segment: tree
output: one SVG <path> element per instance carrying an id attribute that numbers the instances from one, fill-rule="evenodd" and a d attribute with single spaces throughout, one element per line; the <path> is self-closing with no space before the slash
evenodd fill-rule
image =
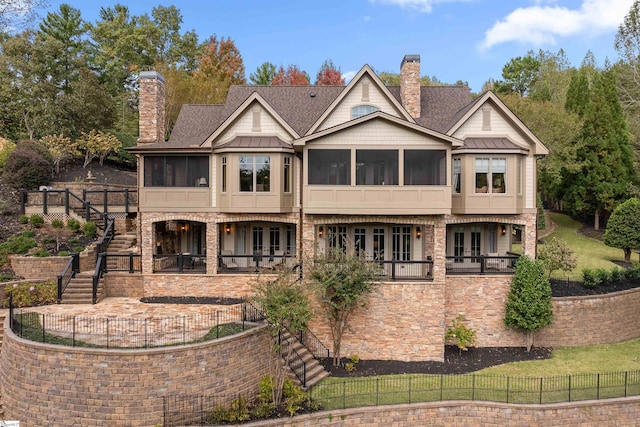
<path id="1" fill-rule="evenodd" d="M 574 252 L 573 251 L 564 240 L 553 237 L 544 241 L 543 245 L 538 246 L 538 258 L 543 264 L 548 273 L 548 278 L 550 279 L 553 272 L 557 270 L 568 272 L 577 267 L 577 259 L 573 256 Z"/>
<path id="2" fill-rule="evenodd" d="M 640 202 L 635 198 L 631 198 L 619 205 L 613 212 L 608 221 L 604 235 L 604 243 L 608 246 L 623 249 L 626 263 L 630 262 L 631 250 L 640 250 Z"/>
<path id="3" fill-rule="evenodd" d="M 47 148 L 52 158 L 54 170 L 57 175 L 59 173 L 60 165 L 63 161 L 69 159 L 78 154 L 77 145 L 75 142 L 72 143 L 70 138 L 66 137 L 62 134 L 57 135 L 47 135 L 40 139 L 41 144 Z"/>
<path id="4" fill-rule="evenodd" d="M 78 149 L 84 153 L 84 162 L 83 166 L 85 169 L 94 158 L 98 158 L 101 166 L 108 153 L 115 152 L 120 148 L 122 144 L 118 138 L 111 134 L 102 132 L 102 131 L 91 130 L 91 131 L 87 133 L 83 132 L 80 137 L 76 141 Z"/>
<path id="5" fill-rule="evenodd" d="M 281 403 L 285 374 L 284 366 L 288 366 L 293 346 L 281 344 L 281 334 L 285 328 L 294 332 L 306 329 L 306 324 L 311 318 L 311 312 L 308 297 L 303 291 L 297 278 L 290 269 L 284 268 L 278 272 L 276 277 L 269 279 L 260 278 L 254 286 L 254 293 L 250 300 L 255 303 L 263 312 L 268 322 L 272 352 L 276 354 L 275 362 L 270 356 L 269 361 L 275 384 L 272 388 L 273 403 L 276 407 Z"/>
<path id="6" fill-rule="evenodd" d="M 505 320 L 506 325 L 525 332 L 526 336 L 526 347 L 529 352 L 534 343 L 534 332 L 552 323 L 553 316 L 551 287 L 545 274 L 542 262 L 531 259 L 525 255 L 520 257 L 516 263 L 514 275 L 512 279 L 511 287 L 507 298 Z"/>
<path id="7" fill-rule="evenodd" d="M 305 72 L 300 70 L 297 65 L 289 65 L 286 70 L 281 65 L 278 70 L 272 81 L 271 85 L 299 85 L 308 86 L 310 83 L 309 75 Z"/>
<path id="8" fill-rule="evenodd" d="M 351 318 L 358 308 L 366 306 L 368 297 L 377 285 L 375 264 L 365 261 L 364 257 L 356 255 L 349 255 L 335 248 L 328 253 L 318 257 L 314 261 L 308 274 L 309 279 L 312 285 L 324 316 L 330 327 L 334 350 L 333 362 L 335 366 L 339 366 L 341 355 L 341 346 L 342 338 Z"/>
<path id="9" fill-rule="evenodd" d="M 276 74 L 276 66 L 269 62 L 265 62 L 259 66 L 254 73 L 251 74 L 249 78 L 250 82 L 255 85 L 271 85 L 274 78 Z"/>
<path id="10" fill-rule="evenodd" d="M 204 45 L 202 53 L 199 59 L 199 69 L 195 73 L 195 79 L 202 79 L 207 82 L 214 103 L 221 103 L 225 101 L 230 85 L 245 84 L 245 70 L 242 57 L 234 42 L 229 38 L 221 38 L 219 41 L 215 35 L 209 38 L 208 42 Z"/>
<path id="11" fill-rule="evenodd" d="M 502 76 L 504 80 L 503 85 L 510 90 L 516 92 L 519 96 L 523 97 L 530 92 L 533 88 L 539 75 L 541 65 L 539 60 L 530 55 L 523 57 L 519 56 L 510 60 L 503 68 L 502 72 Z"/>
<path id="12" fill-rule="evenodd" d="M 342 76 L 339 68 L 336 68 L 332 60 L 329 59 L 324 61 L 322 65 L 320 70 L 317 75 L 315 85 L 338 85 L 340 86 L 345 84 L 345 80 Z"/>
<path id="13" fill-rule="evenodd" d="M 48 1 L 44 0 L 22 0 L 18 1 L 14 0 L 0 0 L 0 32 L 7 32 L 14 30 L 20 26 L 22 22 L 28 22 L 33 18 L 36 9 L 46 7 Z"/>

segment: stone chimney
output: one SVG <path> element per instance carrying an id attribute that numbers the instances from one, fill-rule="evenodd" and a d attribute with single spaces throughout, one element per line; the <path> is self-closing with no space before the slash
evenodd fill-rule
<path id="1" fill-rule="evenodd" d="M 416 118 L 420 117 L 421 112 L 420 99 L 420 55 L 405 55 L 401 63 L 400 78 L 400 92 L 402 105 L 411 116 L 411 117 Z"/>
<path id="2" fill-rule="evenodd" d="M 139 76 L 139 137 L 137 141 L 137 145 L 142 145 L 160 142 L 164 142 L 165 120 L 165 81 L 162 75 L 154 71 L 142 71 Z"/>

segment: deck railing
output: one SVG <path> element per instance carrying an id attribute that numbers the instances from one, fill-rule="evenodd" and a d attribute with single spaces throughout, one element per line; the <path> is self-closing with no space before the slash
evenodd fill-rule
<path id="1" fill-rule="evenodd" d="M 111 212 L 122 212 L 127 213 L 136 211 L 137 199 L 137 190 L 131 190 L 127 189 L 119 190 L 83 190 L 82 197 L 73 193 L 68 189 L 57 189 L 45 187 L 41 190 L 21 190 L 20 205 L 20 213 L 25 215 L 27 206 L 37 206 L 41 208 L 43 214 L 48 214 L 50 209 L 54 207 L 63 208 L 63 212 L 69 215 L 72 210 L 85 210 L 87 206 L 98 206 L 102 209 L 102 213 L 97 209 L 94 211 L 103 214 Z"/>
<path id="2" fill-rule="evenodd" d="M 179 254 L 153 254 L 153 272 L 156 273 L 160 272 L 165 273 L 206 273 L 206 254 L 177 253 Z"/>
<path id="3" fill-rule="evenodd" d="M 446 256 L 446 274 L 514 274 L 515 264 L 519 257 L 518 255 L 492 256 L 481 255 L 477 256 Z"/>

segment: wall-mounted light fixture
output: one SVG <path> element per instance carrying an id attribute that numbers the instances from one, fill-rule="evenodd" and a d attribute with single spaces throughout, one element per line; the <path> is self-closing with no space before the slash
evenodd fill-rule
<path id="1" fill-rule="evenodd" d="M 184 223 L 180 225 L 179 230 L 184 233 L 187 232 L 188 232 L 188 223 Z"/>
<path id="2" fill-rule="evenodd" d="M 505 224 L 502 224 L 501 227 L 501 235 L 506 235 L 506 230 L 507 228 Z"/>
<path id="3" fill-rule="evenodd" d="M 419 225 L 416 229 L 416 235 L 417 239 L 420 239 L 421 237 L 421 228 Z"/>
<path id="4" fill-rule="evenodd" d="M 225 227 L 226 234 L 230 234 L 231 228 L 230 224 L 228 222 Z"/>
<path id="5" fill-rule="evenodd" d="M 318 228 L 318 237 L 321 238 L 323 237 L 324 232 L 324 228 L 321 224 Z"/>

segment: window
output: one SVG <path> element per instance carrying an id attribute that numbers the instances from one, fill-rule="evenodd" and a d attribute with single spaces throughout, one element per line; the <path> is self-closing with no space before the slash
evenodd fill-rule
<path id="1" fill-rule="evenodd" d="M 240 192 L 270 192 L 270 156 L 239 156 L 239 163 L 240 185 Z"/>
<path id="2" fill-rule="evenodd" d="M 294 226 L 290 225 L 286 225 L 286 247 L 287 255 L 295 255 L 296 251 L 295 244 L 295 230 Z"/>
<path id="3" fill-rule="evenodd" d="M 482 233 L 480 227 L 471 227 L 471 256 L 480 256 L 481 252 L 481 235 Z M 471 261 L 475 263 L 480 262 L 480 258 L 475 258 Z"/>
<path id="4" fill-rule="evenodd" d="M 461 159 L 459 158 L 454 158 L 453 161 L 453 178 L 452 176 L 453 192 L 458 195 L 461 191 Z"/>
<path id="5" fill-rule="evenodd" d="M 406 261 L 411 260 L 411 226 L 394 226 L 392 229 L 392 250 L 393 260 L 400 261 Z"/>
<path id="6" fill-rule="evenodd" d="M 506 173 L 506 158 L 475 158 L 475 168 L 476 184 L 475 193 L 506 193 L 506 183 L 505 179 Z"/>
<path id="7" fill-rule="evenodd" d="M 253 244 L 252 248 L 253 250 L 253 254 L 262 254 L 263 252 L 263 228 L 261 227 L 253 227 Z"/>
<path id="8" fill-rule="evenodd" d="M 144 187 L 189 187 L 208 186 L 209 176 L 209 156 L 144 156 Z"/>
<path id="9" fill-rule="evenodd" d="M 404 150 L 404 185 L 446 185 L 446 178 L 447 174 L 446 167 L 446 150 Z"/>
<path id="10" fill-rule="evenodd" d="M 222 177 L 221 182 L 222 180 L 221 186 L 221 190 L 224 194 L 227 190 L 227 161 L 226 157 L 222 157 L 221 161 L 222 163 Z"/>
<path id="11" fill-rule="evenodd" d="M 287 193 L 291 192 L 291 157 L 285 157 L 284 159 L 283 174 L 283 189 L 285 193 Z"/>
<path id="12" fill-rule="evenodd" d="M 329 226 L 328 229 L 329 234 L 328 239 L 328 244 L 330 249 L 339 248 L 342 252 L 346 253 L 347 245 L 347 230 L 346 226 Z"/>
<path id="13" fill-rule="evenodd" d="M 524 158 L 520 156 L 518 160 L 518 164 L 517 181 L 518 195 L 522 195 L 523 179 L 523 169 L 524 171 L 523 164 Z"/>
<path id="14" fill-rule="evenodd" d="M 308 149 L 308 181 L 309 185 L 351 185 L 351 170 L 350 166 L 351 160 L 351 151 L 342 149 L 340 150 L 330 150 Z"/>
<path id="15" fill-rule="evenodd" d="M 368 105 L 358 105 L 360 106 L 353 107 L 351 111 L 351 118 L 354 119 L 358 118 L 371 113 L 375 112 L 379 110 L 379 108 L 374 106 Z"/>
<path id="16" fill-rule="evenodd" d="M 384 258 L 385 244 L 385 228 L 373 228 L 373 256 L 374 260 L 380 261 L 386 259 Z"/>
<path id="17" fill-rule="evenodd" d="M 270 228 L 270 238 L 269 242 L 270 248 L 270 255 L 274 255 L 276 251 L 280 251 L 280 228 L 278 227 L 273 226 L 271 227 Z"/>
<path id="18" fill-rule="evenodd" d="M 356 150 L 356 185 L 398 185 L 398 150 Z"/>
<path id="19" fill-rule="evenodd" d="M 465 231 L 463 227 L 455 227 L 454 230 L 454 256 L 456 257 L 454 260 L 455 263 L 463 263 L 465 259 L 457 257 L 464 257 L 464 248 L 465 244 L 464 239 L 465 235 Z"/>
<path id="20" fill-rule="evenodd" d="M 357 256 L 364 256 L 366 252 L 366 228 L 354 228 L 354 251 Z"/>

